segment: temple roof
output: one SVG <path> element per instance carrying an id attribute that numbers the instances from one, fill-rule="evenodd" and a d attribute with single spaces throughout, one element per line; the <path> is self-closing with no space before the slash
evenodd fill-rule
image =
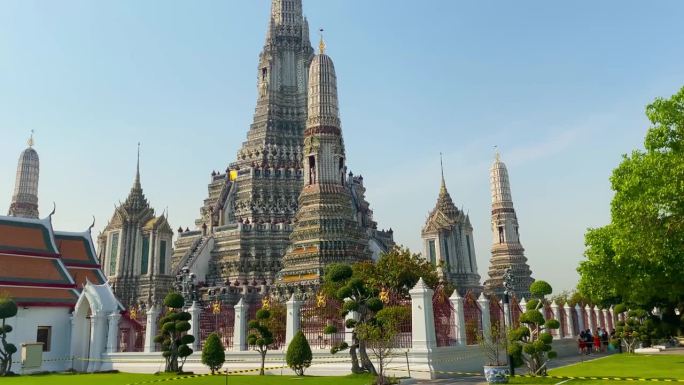
<path id="1" fill-rule="evenodd" d="M 20 306 L 74 306 L 78 298 L 78 290 L 88 282 L 103 284 L 106 280 L 99 268 L 89 231 L 81 233 L 53 232 L 50 217 L 43 219 L 35 219 L 0 216 L 0 289 L 0 293 L 10 295 Z"/>
<path id="2" fill-rule="evenodd" d="M 430 212 L 423 228 L 423 232 L 436 231 L 442 229 L 449 229 L 457 223 L 462 222 L 468 223 L 467 219 L 459 209 L 455 205 L 446 187 L 444 178 L 442 175 L 440 190 L 436 204 L 434 208 Z"/>

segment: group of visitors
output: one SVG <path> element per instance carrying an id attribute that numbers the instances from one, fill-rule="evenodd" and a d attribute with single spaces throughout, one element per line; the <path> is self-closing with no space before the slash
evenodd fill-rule
<path id="1" fill-rule="evenodd" d="M 592 334 L 591 330 L 589 329 L 581 331 L 578 337 L 578 350 L 580 354 L 591 354 L 592 351 L 599 352 L 607 352 L 610 338 L 615 332 L 614 330 L 609 334 L 606 329 L 598 327 L 595 334 Z"/>

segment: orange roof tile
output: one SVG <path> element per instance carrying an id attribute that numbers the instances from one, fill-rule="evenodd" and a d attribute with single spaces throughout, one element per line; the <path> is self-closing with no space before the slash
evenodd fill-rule
<path id="1" fill-rule="evenodd" d="M 90 265 L 97 266 L 98 262 L 94 254 L 94 250 L 90 241 L 85 234 L 68 234 L 57 232 L 55 232 L 55 240 L 63 261 L 67 265 L 73 264 L 84 265 Z"/>
<path id="2" fill-rule="evenodd" d="M 3 269 L 0 269 L 0 282 L 7 283 L 30 283 L 38 285 L 73 285 L 71 277 L 61 262 L 58 257 L 40 257 L 24 255 L 16 255 L 5 253 L 0 253 L 0 265 Z"/>
<path id="3" fill-rule="evenodd" d="M 22 252 L 29 252 L 47 254 L 58 254 L 53 242 L 51 228 L 48 228 L 46 223 L 41 220 L 13 220 L 8 217 L 2 217 L 0 220 L 0 250 Z"/>
<path id="4" fill-rule="evenodd" d="M 9 295 L 18 305 L 23 306 L 33 305 L 34 306 L 62 306 L 71 307 L 75 305 L 78 299 L 78 294 L 76 290 L 63 288 L 46 288 L 32 287 L 6 286 L 0 285 L 0 295 Z"/>

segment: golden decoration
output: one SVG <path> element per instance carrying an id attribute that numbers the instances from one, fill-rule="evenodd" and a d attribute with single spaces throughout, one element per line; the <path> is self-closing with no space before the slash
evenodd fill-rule
<path id="1" fill-rule="evenodd" d="M 323 55 L 324 54 L 325 54 L 326 45 L 324 40 L 323 37 L 323 31 L 322 27 L 319 31 L 320 35 L 319 50 L 319 54 Z"/>
<path id="2" fill-rule="evenodd" d="M 380 301 L 386 304 L 389 303 L 390 298 L 389 297 L 389 292 L 384 288 L 383 288 L 379 295 Z"/>
<path id="3" fill-rule="evenodd" d="M 262 309 L 266 310 L 270 309 L 270 301 L 268 297 L 266 297 L 262 299 Z"/>
<path id="4" fill-rule="evenodd" d="M 212 314 L 217 315 L 221 313 L 221 303 L 217 301 L 216 301 L 212 303 Z"/>
<path id="5" fill-rule="evenodd" d="M 327 303 L 325 295 L 321 293 L 319 293 L 318 295 L 317 293 L 316 299 L 317 303 L 316 306 L 320 308 L 323 307 L 325 307 Z"/>
<path id="6" fill-rule="evenodd" d="M 137 320 L 138 312 L 136 308 L 134 307 L 132 308 L 131 308 L 129 312 L 129 316 L 131 320 Z"/>

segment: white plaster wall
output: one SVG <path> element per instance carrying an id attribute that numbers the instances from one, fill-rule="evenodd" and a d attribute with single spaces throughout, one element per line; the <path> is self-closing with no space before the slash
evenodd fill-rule
<path id="1" fill-rule="evenodd" d="M 9 319 L 7 323 L 13 326 L 13 330 L 8 336 L 9 341 L 17 346 L 18 351 L 13 357 L 13 361 L 19 362 L 21 359 L 21 343 L 36 342 L 37 326 L 51 326 L 51 351 L 43 353 L 43 366 L 38 370 L 32 371 L 56 371 L 71 368 L 71 360 L 57 360 L 69 357 L 71 328 L 69 309 L 58 307 L 38 307 L 26 308 L 20 307 L 17 316 Z M 16 363 L 12 365 L 12 370 L 17 373 L 21 373 L 21 364 Z"/>

